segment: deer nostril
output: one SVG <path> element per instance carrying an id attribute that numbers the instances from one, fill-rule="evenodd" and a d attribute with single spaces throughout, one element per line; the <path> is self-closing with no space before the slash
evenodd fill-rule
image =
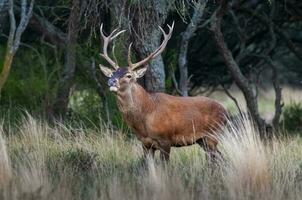
<path id="1" fill-rule="evenodd" d="M 108 85 L 111 86 L 115 86 L 116 82 L 117 84 L 117 79 L 109 79 L 108 81 Z"/>

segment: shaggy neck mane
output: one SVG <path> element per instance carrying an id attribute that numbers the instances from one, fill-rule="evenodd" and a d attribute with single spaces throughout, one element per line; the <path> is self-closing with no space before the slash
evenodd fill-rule
<path id="1" fill-rule="evenodd" d="M 117 100 L 119 108 L 119 109 L 122 113 L 126 114 L 139 115 L 137 114 L 142 113 L 151 112 L 154 108 L 155 110 L 155 104 L 154 100 L 150 94 L 141 86 L 137 83 L 132 83 L 131 87 L 121 87 L 117 93 Z"/>

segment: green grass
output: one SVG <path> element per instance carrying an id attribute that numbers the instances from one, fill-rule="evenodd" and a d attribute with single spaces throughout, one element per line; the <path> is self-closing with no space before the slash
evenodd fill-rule
<path id="1" fill-rule="evenodd" d="M 97 129 L 67 127 L 63 124 L 49 125 L 26 114 L 18 126 L 5 124 L 0 130 L 0 199 L 7 199 L 299 199 L 302 194 L 302 147 L 301 138 L 297 137 L 293 138 L 273 139 L 270 143 L 264 144 L 259 138 L 256 130 L 248 119 L 242 118 L 230 123 L 221 136 L 219 148 L 223 152 L 224 160 L 218 161 L 218 166 L 211 165 L 206 161 L 204 153 L 198 145 L 173 149 L 170 163 L 161 163 L 157 155 L 155 160 L 149 159 L 146 165 L 142 161 L 142 147 L 136 139 L 130 138 L 123 132 L 115 131 L 104 125 Z"/>

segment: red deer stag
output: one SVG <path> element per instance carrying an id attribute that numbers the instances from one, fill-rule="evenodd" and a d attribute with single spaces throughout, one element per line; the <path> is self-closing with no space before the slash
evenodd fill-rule
<path id="1" fill-rule="evenodd" d="M 122 114 L 123 118 L 130 127 L 137 137 L 142 143 L 144 151 L 144 158 L 148 155 L 154 156 L 155 150 L 160 150 L 160 158 L 168 161 L 171 147 L 178 147 L 190 145 L 196 143 L 203 147 L 209 157 L 213 159 L 218 151 L 216 147 L 218 142 L 213 135 L 219 131 L 221 125 L 225 123 L 227 113 L 223 106 L 215 101 L 205 97 L 181 97 L 173 96 L 163 93 L 149 93 L 141 86 L 137 83 L 137 79 L 143 77 L 147 69 L 147 63 L 154 58 L 163 52 L 172 33 L 174 25 L 170 26 L 168 25 L 169 30 L 168 34 L 160 27 L 164 37 L 162 44 L 156 50 L 143 60 L 136 63 L 132 63 L 131 58 L 131 43 L 128 49 L 128 67 L 121 67 L 108 56 L 107 49 L 109 42 L 125 31 L 117 32 L 116 28 L 109 36 L 105 36 L 101 27 L 101 34 L 104 41 L 102 57 L 114 68 L 112 69 L 100 65 L 101 70 L 105 76 L 109 77 L 108 84 L 111 91 L 115 92 L 119 109 Z"/>

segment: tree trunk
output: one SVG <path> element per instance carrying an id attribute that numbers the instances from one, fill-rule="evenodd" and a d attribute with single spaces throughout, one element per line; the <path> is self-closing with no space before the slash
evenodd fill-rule
<path id="1" fill-rule="evenodd" d="M 150 92 L 164 92 L 165 90 L 165 73 L 163 60 L 161 56 L 159 56 L 159 57 L 153 60 L 149 65 L 149 69 L 146 74 L 145 77 L 145 82 L 146 90 Z"/>
<path id="2" fill-rule="evenodd" d="M 60 117 L 64 118 L 66 116 L 69 99 L 71 87 L 72 87 L 74 75 L 76 67 L 76 48 L 79 31 L 80 15 L 80 0 L 73 0 L 73 4 L 69 18 L 68 29 L 66 48 L 65 61 L 63 72 L 60 79 L 58 88 L 57 95 L 54 105 L 53 110 L 55 117 Z"/>
<path id="3" fill-rule="evenodd" d="M 12 1 L 10 1 L 8 5 L 9 5 L 8 11 L 10 22 L 10 30 L 7 43 L 6 52 L 5 56 L 4 63 L 0 76 L 0 94 L 7 80 L 8 76 L 10 72 L 12 61 L 15 53 L 17 49 L 16 48 L 14 52 L 14 44 L 16 28 L 16 24 L 13 7 L 14 6 Z"/>
<path id="4" fill-rule="evenodd" d="M 0 75 L 0 91 L 1 91 L 8 77 L 10 71 L 13 58 L 14 54 L 12 52 L 8 51 L 7 52 L 5 56 L 4 63 L 1 74 Z"/>
<path id="5" fill-rule="evenodd" d="M 14 4 L 13 0 L 9 0 L 8 3 L 8 11 L 10 22 L 10 30 L 8 38 L 6 53 L 4 63 L 1 74 L 0 75 L 0 94 L 3 87 L 7 80 L 8 76 L 10 72 L 12 61 L 15 54 L 19 47 L 22 33 L 23 33 L 27 26 L 30 18 L 31 18 L 34 4 L 34 0 L 31 1 L 29 6 L 30 7 L 26 8 L 26 0 L 22 0 L 21 5 L 21 16 L 20 18 L 18 27 L 16 27 L 16 22 L 14 12 Z"/>
<path id="6" fill-rule="evenodd" d="M 214 35 L 215 40 L 218 48 L 218 50 L 223 58 L 225 63 L 233 78 L 236 84 L 242 92 L 244 96 L 249 110 L 252 117 L 257 125 L 262 138 L 267 138 L 266 131 L 267 125 L 264 119 L 262 119 L 259 113 L 257 96 L 254 94 L 252 86 L 248 81 L 248 80 L 242 73 L 230 50 L 228 49 L 227 45 L 224 40 L 224 37 L 221 31 L 221 24 L 222 18 L 227 8 L 226 0 L 223 0 L 221 8 L 219 9 L 211 23 L 211 29 Z"/>
<path id="7" fill-rule="evenodd" d="M 159 56 L 153 59 L 148 65 L 148 69 L 145 76 L 145 84 L 144 82 L 147 91 L 152 92 L 161 92 L 165 91 L 165 72 L 164 63 L 161 55 L 159 55 Z M 145 43 L 146 44 L 139 44 L 136 42 L 134 42 L 135 48 L 136 53 L 137 51 L 138 58 L 140 61 L 152 53 L 160 44 L 161 32 L 157 31 L 159 30 L 154 30 L 154 31 L 150 37 L 149 42 L 149 44 Z"/>
<path id="8" fill-rule="evenodd" d="M 137 53 L 139 61 L 143 59 L 149 55 L 156 49 L 158 48 L 161 43 L 162 34 L 158 27 L 163 25 L 167 17 L 166 2 L 161 0 L 155 0 L 152 5 L 152 8 L 145 6 L 138 12 L 145 12 L 143 19 L 141 15 L 135 15 L 131 23 L 134 23 L 134 31 L 139 33 L 139 38 L 130 38 L 133 42 L 135 50 Z M 165 91 L 165 68 L 163 60 L 161 54 L 155 58 L 148 64 L 149 66 L 145 76 L 145 87 L 147 91 L 152 92 L 161 92 Z M 162 27 L 165 28 L 165 26 Z"/>
<path id="9" fill-rule="evenodd" d="M 166 19 L 171 1 L 165 0 L 152 0 L 135 2 L 131 3 L 127 0 L 112 0 L 112 10 L 114 13 L 113 15 L 123 28 L 128 30 L 130 35 L 130 41 L 133 42 L 133 47 L 135 51 L 137 56 L 137 60 L 141 60 L 150 55 L 153 51 L 159 47 L 161 40 L 162 34 L 158 27 L 158 26 L 162 26 Z M 150 92 L 157 92 L 165 90 L 165 72 L 163 58 L 159 55 L 149 63 L 149 67 L 144 78 L 144 84 L 146 89 Z"/>
<path id="10" fill-rule="evenodd" d="M 187 60 L 187 56 L 188 48 L 190 40 L 194 35 L 194 33 L 197 29 L 198 27 L 197 26 L 200 22 L 202 18 L 207 1 L 203 1 L 203 3 L 198 3 L 194 8 L 194 12 L 190 22 L 187 27 L 185 31 L 182 34 L 181 42 L 180 47 L 180 51 L 178 59 L 178 64 L 180 76 L 179 85 L 179 89 L 183 97 L 184 96 L 188 96 L 188 75 Z"/>
<path id="11" fill-rule="evenodd" d="M 279 126 L 280 117 L 282 112 L 282 109 L 283 105 L 281 101 L 282 101 L 282 89 L 280 85 L 280 81 L 279 72 L 277 68 L 277 63 L 272 61 L 271 60 L 270 64 L 272 68 L 272 79 L 273 85 L 275 92 L 275 112 L 274 117 L 272 121 L 272 124 L 275 130 L 278 130 Z"/>

